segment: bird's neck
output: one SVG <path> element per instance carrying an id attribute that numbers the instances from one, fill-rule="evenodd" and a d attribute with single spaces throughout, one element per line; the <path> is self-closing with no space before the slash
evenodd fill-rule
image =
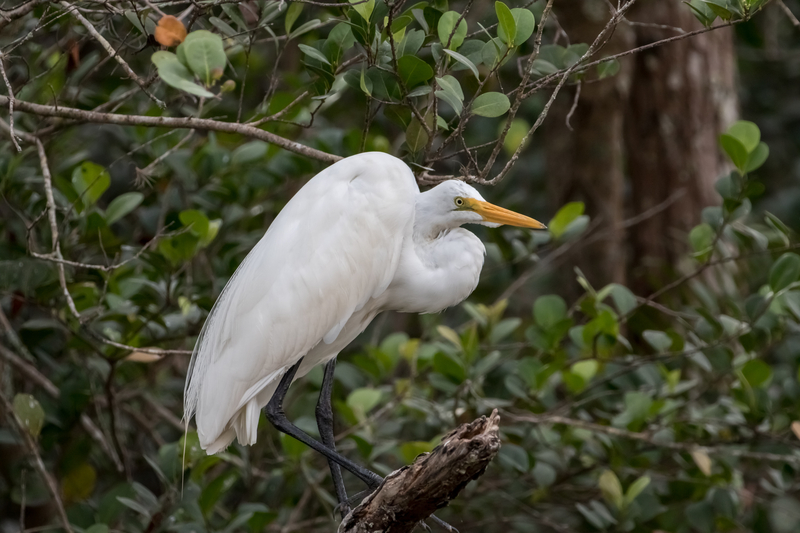
<path id="1" fill-rule="evenodd" d="M 440 210 L 436 208 L 436 198 L 433 193 L 433 189 L 419 194 L 416 199 L 413 235 L 414 242 L 420 245 L 423 245 L 444 236 L 449 230 L 453 229 L 452 225 L 453 221 L 442 214 Z"/>

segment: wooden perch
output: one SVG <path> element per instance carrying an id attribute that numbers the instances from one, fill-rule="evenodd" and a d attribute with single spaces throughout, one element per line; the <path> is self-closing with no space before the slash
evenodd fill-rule
<path id="1" fill-rule="evenodd" d="M 481 476 L 500 448 L 500 439 L 498 433 L 500 417 L 495 409 L 488 419 L 484 416 L 472 422 L 461 426 L 444 437 L 441 444 L 430 453 L 420 455 L 413 463 L 390 474 L 379 487 L 348 514 L 339 526 L 338 533 L 404 533 L 412 531 L 419 522 L 429 517 L 437 509 L 444 507 L 472 480 Z"/>

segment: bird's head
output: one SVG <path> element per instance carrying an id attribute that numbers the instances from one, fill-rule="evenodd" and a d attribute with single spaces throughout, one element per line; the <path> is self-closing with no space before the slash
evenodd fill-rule
<path id="1" fill-rule="evenodd" d="M 546 229 L 545 225 L 531 218 L 492 204 L 486 201 L 475 188 L 461 181 L 448 179 L 420 196 L 426 197 L 422 205 L 417 204 L 430 221 L 435 220 L 441 225 L 448 228 L 456 227 L 469 223 L 479 224 L 490 227 L 497 227 L 505 225 L 534 229 Z"/>

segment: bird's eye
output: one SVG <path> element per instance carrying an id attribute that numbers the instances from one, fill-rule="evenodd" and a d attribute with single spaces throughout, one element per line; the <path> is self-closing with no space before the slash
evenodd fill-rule
<path id="1" fill-rule="evenodd" d="M 455 205 L 459 207 L 463 206 L 464 205 L 464 201 L 461 197 L 455 199 Z"/>

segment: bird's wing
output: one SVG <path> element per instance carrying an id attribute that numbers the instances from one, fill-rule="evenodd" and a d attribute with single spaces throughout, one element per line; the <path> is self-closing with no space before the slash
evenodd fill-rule
<path id="1" fill-rule="evenodd" d="M 336 163 L 310 180 L 281 211 L 264 236 L 244 260 L 226 286 L 208 317 L 194 351 L 185 393 L 185 410 L 187 418 L 195 414 L 201 444 L 212 452 L 231 441 L 234 429 L 242 443 L 254 443 L 259 409 L 269 398 L 257 398 L 258 393 L 273 382 L 319 342 L 332 342 L 352 314 L 387 289 L 396 269 L 403 240 L 412 230 L 415 198 L 419 191 L 410 169 L 401 161 L 386 154 L 370 153 L 351 157 Z"/>

